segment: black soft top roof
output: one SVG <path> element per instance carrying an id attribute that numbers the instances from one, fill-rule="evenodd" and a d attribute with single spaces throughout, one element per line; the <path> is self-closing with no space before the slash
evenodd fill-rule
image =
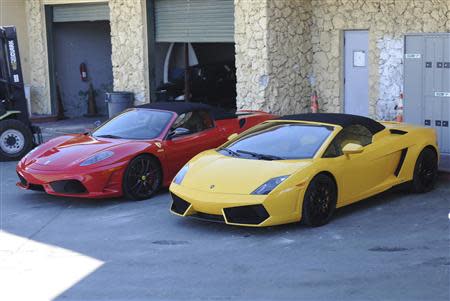
<path id="1" fill-rule="evenodd" d="M 160 110 L 164 110 L 174 112 L 180 115 L 188 112 L 201 110 L 205 111 L 209 111 L 211 115 L 214 120 L 230 119 L 238 117 L 232 112 L 228 112 L 223 109 L 211 106 L 207 104 L 200 103 L 194 102 L 153 102 L 155 103 L 150 103 L 138 106 L 136 108 L 142 108 Z"/>
<path id="2" fill-rule="evenodd" d="M 171 111 L 180 114 L 186 113 L 191 111 L 200 110 L 206 110 L 208 111 L 212 108 L 208 105 L 200 103 L 186 102 L 152 102 L 154 103 L 143 104 L 145 105 L 136 106 L 139 108 L 143 108 L 161 110 Z"/>
<path id="3" fill-rule="evenodd" d="M 360 125 L 364 126 L 373 134 L 382 131 L 385 127 L 378 122 L 370 118 L 356 115 L 337 113 L 308 113 L 304 114 L 286 115 L 276 119 L 279 120 L 284 120 L 307 121 L 325 123 L 337 125 L 341 126 L 344 128 L 353 125 Z"/>

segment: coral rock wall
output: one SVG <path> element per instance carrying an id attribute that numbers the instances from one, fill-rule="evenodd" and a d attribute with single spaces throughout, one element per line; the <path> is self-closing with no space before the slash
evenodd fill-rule
<path id="1" fill-rule="evenodd" d="M 314 88 L 318 91 L 320 111 L 337 112 L 343 111 L 342 60 L 342 40 L 343 30 L 369 30 L 369 115 L 383 119 L 393 119 L 395 115 L 395 102 L 403 88 L 403 35 L 409 32 L 450 32 L 450 0 L 235 0 L 235 30 L 237 81 L 237 108 L 268 110 L 280 114 L 309 111 L 309 96 Z M 137 104 L 149 101 L 147 52 L 146 45 L 146 9 L 144 0 L 109 0 L 110 11 L 114 89 L 134 92 Z M 26 0 L 27 19 L 30 42 L 31 90 L 33 112 L 46 114 L 50 113 L 49 84 L 44 15 L 44 6 L 40 0 Z"/>
<path id="2" fill-rule="evenodd" d="M 311 6 L 309 1 L 295 0 L 235 0 L 235 33 L 236 53 L 238 108 L 261 109 L 279 113 L 304 111 L 308 105 L 306 101 L 310 93 L 308 81 L 308 76 L 311 70 L 311 62 L 312 58 L 310 36 Z"/>
<path id="3" fill-rule="evenodd" d="M 30 83 L 31 87 L 31 108 L 33 113 L 42 114 L 50 114 L 51 110 L 50 93 L 48 71 L 48 63 L 47 46 L 44 11 L 44 7 L 39 0 L 26 0 L 25 4 L 29 42 Z"/>
<path id="4" fill-rule="evenodd" d="M 265 0 L 235 0 L 235 42 L 237 78 L 237 108 L 260 109 L 267 105 L 266 94 L 269 78 L 269 66 L 267 44 L 267 26 L 268 28 L 267 4 Z"/>
<path id="5" fill-rule="evenodd" d="M 145 3 L 140 0 L 109 0 L 111 32 L 112 56 L 114 87 L 114 91 L 130 91 L 135 93 L 135 104 L 149 102 L 147 55 L 146 44 L 146 36 Z"/>
<path id="6" fill-rule="evenodd" d="M 311 93 L 310 85 L 308 79 L 311 73 L 312 54 L 311 31 L 311 5 L 310 1 L 297 0 L 276 0 L 268 2 L 268 36 L 269 82 L 267 90 L 267 105 L 263 108 L 273 112 L 282 114 L 296 112 L 306 112 L 309 105 L 309 97 Z"/>
<path id="7" fill-rule="evenodd" d="M 371 116 L 383 119 L 393 119 L 395 115 L 395 103 L 403 88 L 403 35 L 410 32 L 450 32 L 450 1 L 444 0 L 272 0 L 235 0 L 236 13 L 235 18 L 236 33 L 235 37 L 237 53 L 236 57 L 238 84 L 238 108 L 266 109 L 278 113 L 287 113 L 307 111 L 312 87 L 318 92 L 321 111 L 334 112 L 343 111 L 343 99 L 342 38 L 344 30 L 369 30 L 369 112 Z"/>
<path id="8" fill-rule="evenodd" d="M 403 88 L 403 34 L 414 32 L 450 32 L 450 1 L 446 0 L 437 1 L 429 0 L 313 0 L 313 25 L 312 29 L 314 58 L 313 65 L 314 73 L 317 78 L 317 87 L 322 106 L 325 106 L 325 111 L 343 111 L 343 93 L 341 83 L 342 68 L 340 59 L 342 50 L 341 36 L 343 30 L 362 29 L 369 30 L 369 112 L 371 116 L 383 119 L 393 119 L 395 115 L 395 102 L 398 98 Z"/>

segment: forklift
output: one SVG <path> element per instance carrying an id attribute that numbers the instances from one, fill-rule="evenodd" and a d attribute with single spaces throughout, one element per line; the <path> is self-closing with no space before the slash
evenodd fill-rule
<path id="1" fill-rule="evenodd" d="M 0 27 L 0 161 L 8 161 L 19 160 L 33 148 L 43 142 L 40 128 L 31 124 L 29 117 L 27 102 L 25 95 L 16 31 L 14 26 Z"/>

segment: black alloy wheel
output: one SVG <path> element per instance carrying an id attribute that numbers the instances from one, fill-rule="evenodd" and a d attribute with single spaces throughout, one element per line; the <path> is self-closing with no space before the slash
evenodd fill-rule
<path id="1" fill-rule="evenodd" d="M 433 189 L 437 180 L 438 172 L 438 161 L 436 152 L 430 148 L 426 148 L 421 151 L 418 157 L 415 165 L 413 178 L 412 183 L 412 191 L 416 193 L 422 193 L 427 192 Z"/>
<path id="2" fill-rule="evenodd" d="M 154 158 L 148 155 L 140 155 L 130 161 L 130 162 L 123 176 L 123 192 L 126 197 L 133 200 L 144 200 L 149 198 L 158 190 L 161 185 L 162 179 L 162 174 L 159 162 Z"/>
<path id="3" fill-rule="evenodd" d="M 321 226 L 329 222 L 336 208 L 337 196 L 337 188 L 333 179 L 329 176 L 325 174 L 318 174 L 311 181 L 305 193 L 302 210 L 302 222 L 307 225 L 313 227 Z"/>

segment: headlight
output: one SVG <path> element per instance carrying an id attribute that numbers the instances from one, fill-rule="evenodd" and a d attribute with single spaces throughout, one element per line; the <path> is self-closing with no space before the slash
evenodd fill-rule
<path id="1" fill-rule="evenodd" d="M 289 177 L 289 175 L 285 175 L 285 176 L 276 177 L 269 180 L 263 184 L 251 193 L 251 194 L 258 195 L 266 195 L 268 194 L 280 184 Z"/>
<path id="2" fill-rule="evenodd" d="M 106 159 L 114 155 L 114 152 L 110 151 L 104 151 L 90 157 L 81 163 L 80 162 L 80 166 L 86 166 L 94 164 Z"/>
<path id="3" fill-rule="evenodd" d="M 184 178 L 189 168 L 189 165 L 187 164 L 182 167 L 173 180 L 173 183 L 180 185 Z"/>

